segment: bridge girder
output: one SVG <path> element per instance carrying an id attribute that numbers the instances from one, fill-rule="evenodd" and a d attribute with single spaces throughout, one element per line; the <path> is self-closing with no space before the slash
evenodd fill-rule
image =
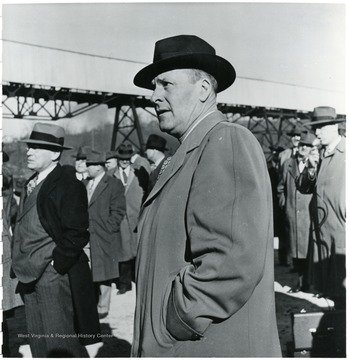
<path id="1" fill-rule="evenodd" d="M 7 119 L 50 120 L 55 120 L 74 117 L 102 105 L 106 105 L 110 108 L 115 108 L 114 126 L 110 149 L 115 149 L 117 143 L 130 142 L 143 155 L 145 144 L 137 110 L 142 109 L 155 117 L 149 97 L 94 91 L 88 91 L 39 85 L 10 82 L 3 82 L 3 117 Z M 288 109 L 257 107 L 219 103 L 218 109 L 226 114 L 228 121 L 241 124 L 253 132 L 261 144 L 268 158 L 271 148 L 283 144 L 287 144 L 289 140 L 285 134 L 296 124 L 303 126 L 303 122 L 310 119 L 311 113 L 309 112 Z M 135 131 L 137 135 L 137 141 L 130 137 Z M 345 123 L 341 131 L 345 133 Z"/>

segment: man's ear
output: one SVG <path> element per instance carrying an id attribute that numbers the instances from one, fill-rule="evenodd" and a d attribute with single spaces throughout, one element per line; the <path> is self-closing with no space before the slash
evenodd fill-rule
<path id="1" fill-rule="evenodd" d="M 199 98 L 201 102 L 205 102 L 208 98 L 210 94 L 212 89 L 212 85 L 210 81 L 208 79 L 204 78 L 200 80 L 202 81 L 201 82 L 200 97 Z"/>
<path id="2" fill-rule="evenodd" d="M 56 151 L 52 151 L 52 155 L 51 157 L 52 161 L 58 161 L 60 157 L 61 153 L 62 152 Z"/>

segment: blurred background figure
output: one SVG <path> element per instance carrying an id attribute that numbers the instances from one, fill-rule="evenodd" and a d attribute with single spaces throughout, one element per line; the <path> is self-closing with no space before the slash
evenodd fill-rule
<path id="1" fill-rule="evenodd" d="M 308 254 L 310 263 L 309 284 L 318 297 L 324 296 L 334 300 L 336 308 L 345 308 L 346 292 L 345 286 L 346 272 L 345 260 L 346 256 L 346 195 L 346 173 L 346 143 L 345 138 L 340 135 L 338 129 L 338 124 L 346 120 L 337 118 L 335 108 L 322 106 L 314 109 L 311 122 L 305 124 L 313 129 L 323 148 L 319 153 L 315 148 L 310 151 L 306 166 L 297 181 L 297 187 L 302 193 L 312 194 L 311 207 L 312 236 Z"/>
<path id="2" fill-rule="evenodd" d="M 298 273 L 298 283 L 289 290 L 291 293 L 308 290 L 308 285 L 306 280 L 306 276 L 307 261 L 306 263 L 310 232 L 310 219 L 309 204 L 311 199 L 311 195 L 301 193 L 297 190 L 295 181 L 304 168 L 310 151 L 316 138 L 314 134 L 303 132 L 300 139 L 296 156 L 285 160 L 280 171 L 280 177 L 278 185 L 278 195 L 280 207 L 284 213 L 285 225 L 285 230 L 284 234 L 289 250 L 289 254 L 292 259 L 294 271 Z"/>
<path id="3" fill-rule="evenodd" d="M 146 145 L 146 152 L 147 158 L 151 164 L 151 172 L 150 176 L 147 190 L 146 195 L 148 195 L 154 186 L 156 182 L 162 165 L 166 159 L 165 152 L 167 150 L 166 145 L 166 139 L 159 135 L 155 134 L 151 134 L 148 138 Z"/>
<path id="4" fill-rule="evenodd" d="M 88 173 L 90 179 L 87 185 L 87 190 L 89 206 L 90 255 L 93 281 L 96 285 L 98 290 L 98 310 L 99 318 L 102 319 L 108 316 L 110 306 L 111 290 L 112 280 L 119 276 L 118 250 L 118 246 L 120 242 L 120 224 L 125 215 L 126 207 L 123 185 L 119 180 L 108 175 L 105 168 L 105 154 L 95 152 L 87 155 L 86 161 Z"/>
<path id="5" fill-rule="evenodd" d="M 3 203 L 2 214 L 2 242 L 3 246 L 2 265 L 2 274 L 3 297 L 2 301 L 3 319 L 3 336 L 2 355 L 5 357 L 20 357 L 18 352 L 22 352 L 26 349 L 25 354 L 31 357 L 30 347 L 25 338 L 20 339 L 14 336 L 10 336 L 11 325 L 12 321 L 19 325 L 18 333 L 27 334 L 24 305 L 23 301 L 20 295 L 17 291 L 18 280 L 10 277 L 11 265 L 12 265 L 11 254 L 11 250 L 13 238 L 13 234 L 18 208 L 17 202 L 14 198 L 14 194 L 13 179 L 11 171 L 6 165 L 10 158 L 6 152 L 2 152 L 3 161 L 2 174 L 3 183 L 2 184 L 2 199 Z"/>
<path id="6" fill-rule="evenodd" d="M 283 221 L 282 212 L 279 206 L 279 203 L 277 195 L 277 187 L 279 179 L 279 154 L 285 149 L 280 146 L 276 147 L 270 146 L 271 153 L 272 155 L 270 159 L 267 163 L 269 176 L 271 181 L 273 201 L 273 208 L 274 230 L 274 236 L 279 238 L 282 231 L 284 227 Z"/>
<path id="7" fill-rule="evenodd" d="M 87 146 L 81 146 L 83 147 L 79 147 L 76 156 L 73 156 L 76 158 L 75 162 L 76 176 L 78 180 L 86 180 L 88 174 L 87 170 L 86 161 L 87 154 L 91 152 L 91 147 Z"/>
<path id="8" fill-rule="evenodd" d="M 115 170 L 115 169 L 117 166 L 117 161 L 116 152 L 114 151 L 108 151 L 106 154 L 106 159 L 105 166 L 108 171 L 110 171 Z"/>
<path id="9" fill-rule="evenodd" d="M 295 157 L 297 153 L 298 149 L 298 143 L 299 143 L 302 131 L 306 131 L 303 129 L 298 125 L 296 125 L 291 131 L 286 133 L 290 138 L 291 142 L 291 147 L 288 148 L 280 152 L 279 157 L 279 167 L 281 170 L 281 167 L 285 160 L 292 157 Z"/>
<path id="10" fill-rule="evenodd" d="M 122 221 L 121 226 L 121 245 L 119 255 L 119 268 L 120 276 L 117 284 L 118 290 L 117 294 L 121 295 L 132 289 L 132 281 L 134 281 L 135 263 L 135 258 L 137 250 L 137 234 L 136 232 L 139 214 L 145 192 L 147 188 L 149 179 L 148 174 L 143 166 L 139 167 L 131 163 L 131 159 L 134 154 L 133 147 L 129 144 L 121 144 L 116 153 L 118 161 L 118 166 L 114 172 L 114 176 L 121 181 L 124 187 L 126 202 L 126 215 Z"/>

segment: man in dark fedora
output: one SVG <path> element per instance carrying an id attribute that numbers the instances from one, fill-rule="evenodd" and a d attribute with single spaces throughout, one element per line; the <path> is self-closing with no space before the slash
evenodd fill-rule
<path id="1" fill-rule="evenodd" d="M 118 166 L 114 172 L 114 176 L 121 181 L 124 187 L 126 202 L 126 215 L 122 221 L 121 226 L 121 243 L 119 255 L 119 266 L 120 276 L 117 283 L 118 289 L 117 295 L 122 295 L 128 291 L 132 290 L 132 280 L 134 280 L 134 267 L 137 245 L 137 236 L 136 232 L 139 214 L 143 198 L 148 185 L 148 174 L 144 167 L 139 167 L 131 163 L 131 159 L 135 152 L 131 144 L 127 143 L 122 143 L 116 151 L 116 155 L 118 162 Z"/>
<path id="2" fill-rule="evenodd" d="M 119 277 L 119 255 L 120 233 L 120 224 L 125 215 L 126 207 L 124 188 L 120 180 L 108 175 L 105 168 L 105 153 L 94 152 L 87 155 L 86 161 L 88 173 L 90 179 L 87 185 L 87 191 L 89 204 L 90 240 L 89 245 L 93 280 L 97 289 L 99 294 L 98 301 L 98 313 L 100 319 L 108 317 L 110 306 L 111 290 L 112 280 Z"/>
<path id="3" fill-rule="evenodd" d="M 74 166 L 60 166 L 59 161 L 62 151 L 70 148 L 64 145 L 64 129 L 56 125 L 36 122 L 29 138 L 21 141 L 27 143 L 27 167 L 35 172 L 26 185 L 21 197 L 19 213 L 16 220 L 12 258 L 12 269 L 19 282 L 20 292 L 24 299 L 31 351 L 34 357 L 76 357 L 87 356 L 81 344 L 86 345 L 88 350 L 95 349 L 95 344 L 102 342 L 95 336 L 100 332 L 94 291 L 88 261 L 83 249 L 89 240 L 87 200 L 86 190 L 82 183 L 76 179 Z M 86 337 L 80 339 L 76 333 L 86 334 Z"/>
<path id="4" fill-rule="evenodd" d="M 154 186 L 159 174 L 160 170 L 164 163 L 166 159 L 165 153 L 166 149 L 166 139 L 159 135 L 155 134 L 150 134 L 146 144 L 146 148 L 145 152 L 147 157 L 151 163 L 151 172 L 148 185 L 146 196 L 148 195 Z"/>
<path id="5" fill-rule="evenodd" d="M 322 147 L 320 154 L 315 150 L 309 153 L 307 165 L 298 179 L 298 187 L 301 192 L 313 194 L 311 206 L 312 236 L 309 257 L 311 263 L 310 282 L 312 289 L 319 296 L 326 296 L 334 300 L 336 308 L 345 307 L 345 287 L 346 269 L 345 265 L 346 247 L 346 198 L 345 194 L 346 180 L 346 141 L 338 132 L 338 124 L 346 120 L 337 117 L 335 109 L 327 106 L 321 106 L 314 109 L 311 121 L 305 125 L 312 128 Z"/>
<path id="6" fill-rule="evenodd" d="M 216 94 L 225 90 L 235 81 L 235 69 L 228 61 L 217 55 L 213 47 L 197 36 L 181 35 L 159 40 L 155 45 L 154 62 L 138 72 L 134 79 L 135 85 L 152 90 L 151 99 L 158 117 L 160 129 L 178 139 L 180 145 L 144 203 L 138 224 L 138 248 L 136 266 L 136 307 L 132 356 L 151 357 L 264 357 L 281 356 L 275 313 L 273 250 L 272 196 L 265 158 L 259 143 L 250 131 L 243 127 L 229 122 L 217 109 Z"/>
<path id="7" fill-rule="evenodd" d="M 75 157 L 75 163 L 76 175 L 77 179 L 84 182 L 87 178 L 88 176 L 86 162 L 87 154 L 89 154 L 92 150 L 90 146 L 80 146 L 78 149 L 77 154 L 73 157 Z"/>
<path id="8" fill-rule="evenodd" d="M 105 166 L 108 171 L 115 171 L 115 169 L 117 166 L 117 159 L 116 152 L 115 150 L 111 150 L 106 152 L 106 159 Z"/>

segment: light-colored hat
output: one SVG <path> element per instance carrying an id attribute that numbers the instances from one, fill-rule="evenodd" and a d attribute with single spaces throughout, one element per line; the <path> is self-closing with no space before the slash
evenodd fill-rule
<path id="1" fill-rule="evenodd" d="M 20 140 L 20 142 L 24 142 L 28 144 L 35 144 L 42 145 L 50 147 L 57 148 L 57 150 L 72 149 L 71 147 L 64 146 L 64 142 L 65 132 L 63 128 L 59 126 L 54 124 L 40 123 L 36 123 L 32 131 L 29 139 Z"/>
<path id="2" fill-rule="evenodd" d="M 303 124 L 308 127 L 309 127 L 321 125 L 322 126 L 335 124 L 340 123 L 345 121 L 345 119 L 339 118 L 337 118 L 336 111 L 334 108 L 327 106 L 319 106 L 321 107 L 316 107 L 313 112 L 311 121 Z"/>

